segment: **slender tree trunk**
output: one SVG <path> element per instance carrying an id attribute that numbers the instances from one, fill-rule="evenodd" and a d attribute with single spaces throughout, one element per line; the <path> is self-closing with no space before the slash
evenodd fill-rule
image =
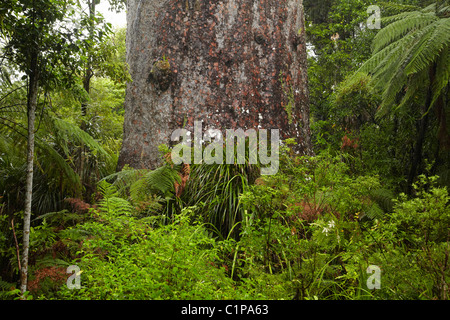
<path id="1" fill-rule="evenodd" d="M 81 184 L 84 185 L 90 182 L 86 181 L 89 177 L 85 176 L 86 156 L 86 146 L 82 141 L 81 144 L 79 154 L 79 173 Z M 83 80 L 83 87 L 87 94 L 90 95 L 90 88 L 91 80 L 93 76 L 92 63 L 92 58 L 91 54 L 89 54 Z M 89 30 L 90 40 L 93 41 L 94 37 L 94 20 L 96 12 L 96 0 L 88 0 L 90 22 L 89 20 Z M 82 122 L 80 128 L 85 132 L 88 128 L 86 120 L 88 103 L 87 101 L 83 101 L 81 105 Z"/>
<path id="2" fill-rule="evenodd" d="M 84 76 L 83 81 L 83 88 L 89 95 L 90 91 L 90 82 L 93 75 L 92 64 L 92 56 L 89 54 Z M 89 22 L 89 32 L 90 40 L 93 41 L 94 36 L 93 31 L 94 33 L 94 20 L 96 12 L 96 0 L 88 0 L 89 12 L 90 21 Z M 87 102 L 83 101 L 81 105 L 81 109 L 83 117 L 87 115 Z M 82 126 L 86 127 L 85 126 L 84 120 Z"/>
<path id="3" fill-rule="evenodd" d="M 307 64 L 304 17 L 302 0 L 129 0 L 127 10 L 127 60 L 133 82 L 128 83 L 125 104 L 124 139 L 118 165 L 119 169 L 127 164 L 135 168 L 154 168 L 159 165 L 161 160 L 158 148 L 160 144 L 170 145 L 171 134 L 176 129 L 183 128 L 193 133 L 194 121 L 203 121 L 203 132 L 209 129 L 216 129 L 223 132 L 227 129 L 279 129 L 281 139 L 294 138 L 297 143 L 294 147 L 299 154 L 311 154 L 309 119 L 309 94 L 307 86 Z"/>
<path id="4" fill-rule="evenodd" d="M 38 58 L 38 52 L 36 48 L 31 55 L 31 71 L 29 77 L 29 84 L 27 100 L 28 130 L 27 162 L 26 194 L 25 195 L 24 221 L 23 232 L 23 250 L 21 272 L 21 283 L 20 288 L 22 296 L 27 289 L 28 267 L 29 248 L 30 226 L 32 203 L 33 176 L 34 156 L 35 126 L 35 115 L 37 106 L 39 77 Z"/>

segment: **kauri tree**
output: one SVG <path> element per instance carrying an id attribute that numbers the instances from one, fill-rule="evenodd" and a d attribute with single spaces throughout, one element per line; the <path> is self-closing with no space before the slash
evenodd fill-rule
<path id="1" fill-rule="evenodd" d="M 156 168 L 160 160 L 158 145 L 169 144 L 172 132 L 176 129 L 183 128 L 193 132 L 194 121 L 203 121 L 202 130 L 217 129 L 223 132 L 227 129 L 279 129 L 281 139 L 296 138 L 296 151 L 301 154 L 311 153 L 307 80 L 307 65 L 303 5 L 301 0 L 225 0 L 221 1 L 201 0 L 129 0 L 127 10 L 127 60 L 133 81 L 128 84 L 125 103 L 124 139 L 119 160 L 119 169 L 126 164 L 136 168 Z"/>

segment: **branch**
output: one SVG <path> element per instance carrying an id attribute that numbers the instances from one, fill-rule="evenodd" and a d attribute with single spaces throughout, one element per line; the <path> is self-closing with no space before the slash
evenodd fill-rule
<path id="1" fill-rule="evenodd" d="M 20 254 L 19 246 L 18 243 L 14 227 L 14 218 L 12 218 L 11 221 L 12 229 L 15 242 L 17 255 L 18 264 L 19 272 L 21 272 Z"/>
<path id="2" fill-rule="evenodd" d="M 0 99 L 0 102 L 10 95 L 11 94 L 16 91 L 25 87 L 26 87 L 26 85 L 22 85 L 24 86 L 21 86 L 11 91 L 4 96 Z"/>
<path id="3" fill-rule="evenodd" d="M 8 105 L 0 107 L 0 111 L 4 109 L 12 108 L 20 106 L 25 106 L 28 104 L 24 103 L 18 103 L 16 104 Z M 20 111 L 7 111 L 10 112 L 24 112 L 19 110 Z M 7 112 L 6 110 L 5 112 Z"/>

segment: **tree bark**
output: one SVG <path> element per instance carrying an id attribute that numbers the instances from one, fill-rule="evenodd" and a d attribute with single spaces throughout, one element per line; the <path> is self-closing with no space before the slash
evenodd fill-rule
<path id="1" fill-rule="evenodd" d="M 136 168 L 154 168 L 160 164 L 159 144 L 169 144 L 172 132 L 181 127 L 193 132 L 194 121 L 203 121 L 203 130 L 217 129 L 224 133 L 226 129 L 279 129 L 281 139 L 295 138 L 297 142 L 295 149 L 298 154 L 311 154 L 309 123 L 309 95 L 307 85 L 307 64 L 303 7 L 302 0 L 225 0 L 221 1 L 201 0 L 128 0 L 127 60 L 133 82 L 128 84 L 125 103 L 124 137 L 118 169 L 127 164 Z"/>
<path id="2" fill-rule="evenodd" d="M 89 176 L 85 175 L 86 157 L 86 148 L 85 143 L 81 142 L 79 153 L 79 165 L 78 167 L 81 184 L 84 185 L 89 184 Z M 90 89 L 91 80 L 94 75 L 92 64 L 92 54 L 88 53 L 87 61 L 85 69 L 85 73 L 83 79 L 83 88 L 89 96 L 91 90 Z M 91 41 L 94 41 L 94 29 L 96 10 L 96 0 L 88 0 L 87 2 L 89 9 L 89 18 L 90 16 L 89 25 L 89 37 Z M 81 110 L 82 120 L 80 128 L 84 131 L 88 131 L 88 124 L 86 120 L 88 104 L 88 101 L 82 101 L 81 106 Z M 91 195 L 86 194 L 85 198 Z"/>
<path id="3" fill-rule="evenodd" d="M 39 78 L 38 57 L 38 53 L 37 49 L 34 49 L 31 55 L 29 82 L 27 101 L 28 129 L 27 161 L 27 173 L 26 184 L 25 203 L 24 214 L 23 237 L 23 247 L 21 271 L 21 281 L 20 288 L 22 296 L 27 289 L 28 267 L 29 245 L 32 202 L 34 155 L 35 127 L 35 115 L 37 106 Z"/>
<path id="4" fill-rule="evenodd" d="M 418 120 L 418 132 L 417 139 L 414 150 L 412 162 L 408 178 L 407 185 L 407 194 L 411 195 L 413 190 L 412 185 L 415 179 L 418 174 L 419 169 L 422 163 L 422 153 L 427 127 L 428 126 L 429 112 L 431 112 L 430 107 L 432 100 L 433 93 L 432 86 L 433 85 L 436 72 L 436 63 L 429 70 L 430 83 L 428 88 L 427 93 L 426 99 L 422 109 L 422 118 Z"/>
<path id="5" fill-rule="evenodd" d="M 93 76 L 92 63 L 92 56 L 89 52 L 87 60 L 84 77 L 83 78 L 83 88 L 89 95 L 90 91 L 90 83 Z M 87 2 L 89 9 L 89 18 L 90 16 L 89 25 L 89 32 L 90 40 L 94 42 L 94 26 L 95 22 L 94 20 L 96 12 L 96 0 L 88 0 Z M 81 109 L 83 117 L 87 115 L 87 102 L 83 101 L 81 105 Z M 83 118 L 82 129 L 85 130 L 86 124 Z"/>

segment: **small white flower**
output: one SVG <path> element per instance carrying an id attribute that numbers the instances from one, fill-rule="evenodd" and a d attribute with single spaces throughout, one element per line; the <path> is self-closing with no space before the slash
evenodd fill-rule
<path id="1" fill-rule="evenodd" d="M 333 220 L 329 222 L 328 225 L 329 228 L 333 228 L 335 225 L 335 224 L 334 220 Z"/>
<path id="2" fill-rule="evenodd" d="M 325 235 L 328 235 L 328 232 L 331 230 L 328 228 L 324 227 L 322 231 L 322 233 L 325 233 Z"/>

